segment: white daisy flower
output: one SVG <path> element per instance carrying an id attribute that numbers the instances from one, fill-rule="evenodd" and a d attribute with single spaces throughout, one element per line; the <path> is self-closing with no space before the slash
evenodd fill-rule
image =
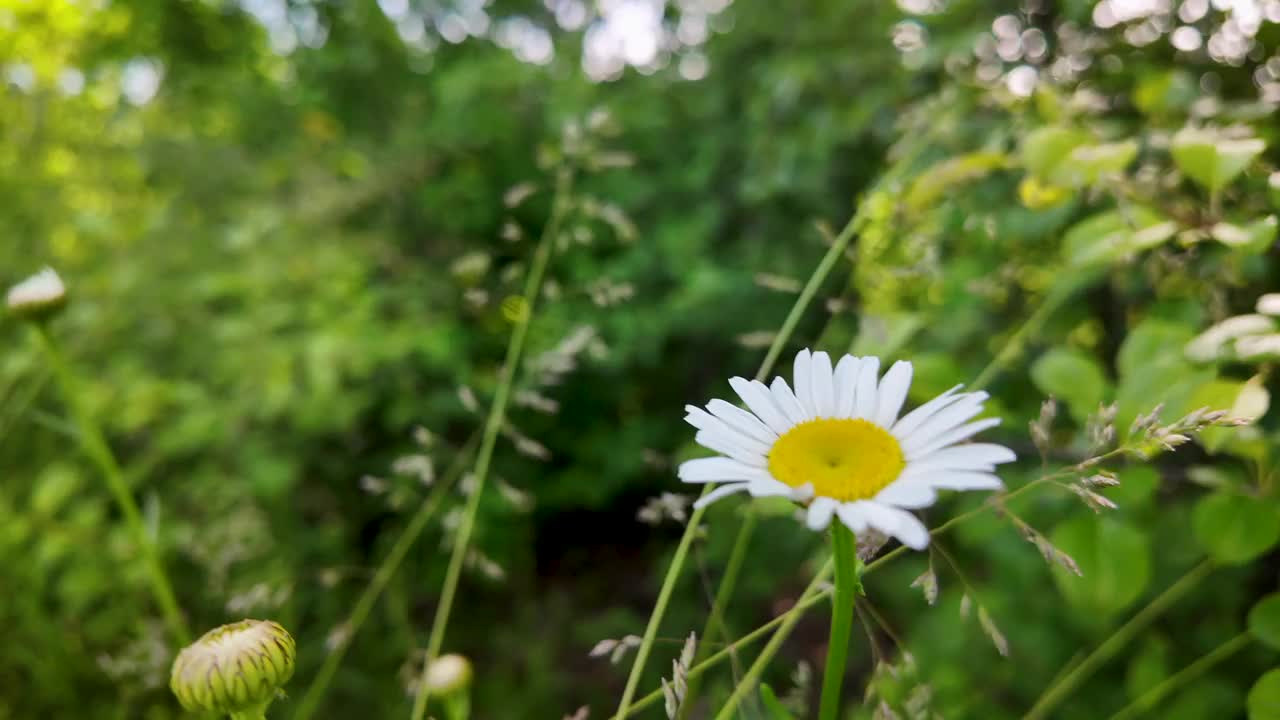
<path id="1" fill-rule="evenodd" d="M 699 508 L 735 492 L 747 491 L 754 497 L 783 496 L 807 504 L 807 524 L 814 530 L 825 529 L 835 515 L 856 534 L 874 528 L 917 550 L 928 546 L 929 530 L 909 511 L 932 505 L 938 490 L 995 490 L 1004 487 L 994 473 L 997 464 L 1015 461 L 1015 454 L 1003 445 L 961 442 L 1001 421 L 997 418 L 970 421 L 982 411 L 987 392 L 959 393 L 959 385 L 899 418 L 912 378 L 912 363 L 899 360 L 880 378 L 880 358 L 843 356 L 834 368 L 828 353 L 803 350 L 795 357 L 794 390 L 779 376 L 769 385 L 735 376 L 729 382 L 747 409 L 717 398 L 704 409 L 688 405 L 686 420 L 698 430 L 695 442 L 721 455 L 682 462 L 678 474 L 682 482 L 721 484 L 696 503 Z"/>
<path id="2" fill-rule="evenodd" d="M 27 278 L 10 288 L 6 296 L 6 304 L 10 311 L 23 315 L 37 317 L 57 309 L 65 301 L 66 289 L 59 275 L 52 269 L 46 268 Z"/>

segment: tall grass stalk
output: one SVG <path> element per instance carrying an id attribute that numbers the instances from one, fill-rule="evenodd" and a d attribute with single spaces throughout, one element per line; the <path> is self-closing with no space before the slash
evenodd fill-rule
<path id="1" fill-rule="evenodd" d="M 1120 627 L 1078 664 L 1074 669 L 1048 688 L 1025 716 L 1023 720 L 1039 720 L 1046 717 L 1081 684 L 1161 614 L 1198 585 L 1214 568 L 1214 561 L 1206 559 L 1195 566 Z"/>
<path id="2" fill-rule="evenodd" d="M 191 642 L 191 633 L 178 605 L 171 583 L 163 567 L 155 541 L 148 532 L 141 513 L 119 463 L 96 422 L 81 400 L 79 383 L 70 365 L 62 354 L 54 337 L 44 324 L 34 324 L 35 334 L 48 359 L 65 401 L 75 421 L 78 439 L 84 452 L 99 469 L 123 517 L 135 544 L 139 547 L 152 593 L 170 634 L 179 648 Z"/>
<path id="3" fill-rule="evenodd" d="M 563 166 L 557 172 L 551 212 L 536 250 L 524 288 L 525 306 L 515 320 L 499 382 L 484 428 L 474 470 L 474 483 L 456 536 L 441 596 L 428 641 L 426 655 L 411 714 L 412 720 L 420 720 L 424 717 L 430 693 L 427 683 L 428 670 L 442 647 L 458 583 L 469 545 L 498 434 L 504 422 L 506 408 L 543 281 L 561 224 L 569 208 L 573 177 L 572 170 Z"/>
<path id="4" fill-rule="evenodd" d="M 472 455 L 480 435 L 475 431 L 463 446 L 439 481 L 423 501 L 377 569 L 371 581 L 366 587 L 344 624 L 345 631 L 341 640 L 327 655 L 320 670 L 300 702 L 293 716 L 293 720 L 309 720 L 318 708 L 347 651 L 382 593 L 399 568 L 405 557 L 452 489 Z"/>
<path id="5" fill-rule="evenodd" d="M 1170 693 L 1182 687 L 1252 643 L 1253 637 L 1249 631 L 1245 631 L 1227 641 L 1184 668 L 1148 690 L 1112 716 L 1110 720 L 1129 720 L 1154 709 L 1159 702 Z"/>
<path id="6" fill-rule="evenodd" d="M 621 720 L 627 716 L 671 595 L 681 572 L 691 543 L 700 524 L 704 509 L 700 508 L 692 513 L 664 579 L 635 658 L 614 719 Z M 804 287 L 774 339 L 755 376 L 756 380 L 764 380 L 773 369 L 782 351 L 818 290 L 850 243 L 858 226 L 859 215 L 855 213 L 835 239 Z M 708 621 L 708 627 L 723 622 L 719 619 L 736 583 L 737 567 L 722 577 Z M 744 522 L 739 529 L 735 546 L 745 549 L 754 526 L 754 522 Z M 702 497 L 714 489 L 714 484 L 708 484 L 704 489 Z M 692 689 L 686 697 L 686 705 L 692 704 Z M 712 640 L 704 631 L 703 640 Z M 749 507 L 747 513 L 755 512 Z"/>

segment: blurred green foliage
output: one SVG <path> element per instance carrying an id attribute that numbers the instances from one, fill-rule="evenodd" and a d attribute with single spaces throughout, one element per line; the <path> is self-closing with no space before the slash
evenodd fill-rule
<path id="1" fill-rule="evenodd" d="M 245 616 L 277 619 L 299 639 L 295 695 L 304 690 L 368 579 L 435 478 L 475 429 L 493 389 L 523 270 L 548 208 L 547 171 L 564 136 L 585 144 L 588 169 L 557 255 L 480 525 L 448 645 L 475 662 L 475 718 L 557 718 L 584 704 L 604 718 L 626 672 L 586 653 L 600 640 L 639 632 L 681 527 L 635 519 L 646 499 L 679 488 L 672 464 L 694 450 L 680 408 L 726 391 L 725 377 L 750 373 L 824 249 L 825 229 L 864 213 L 855 245 L 792 342 L 915 361 L 914 401 L 982 376 L 1004 421 L 1001 439 L 1027 460 L 1005 476 L 1011 488 L 1038 476 L 1027 428 L 1048 394 L 1063 405 L 1045 453 L 1054 466 L 1088 457 L 1100 403 L 1116 403 L 1111 432 L 1119 439 L 1159 404 L 1163 424 L 1205 405 L 1261 420 L 1117 469 L 1116 509 L 1095 513 L 1075 494 L 1053 486 L 1012 501 L 1009 509 L 1078 563 L 1083 578 L 1048 562 L 1008 519 L 988 514 L 941 539 L 965 574 L 922 554 L 889 565 L 866 585 L 888 628 L 853 650 L 850 679 L 898 717 L 1019 718 L 1061 670 L 1207 556 L 1221 565 L 1076 692 L 1053 717 L 1103 718 L 1249 626 L 1260 639 L 1163 702 L 1160 718 L 1275 716 L 1275 603 L 1254 604 L 1275 589 L 1279 522 L 1268 389 L 1276 354 L 1209 330 L 1280 287 L 1276 242 L 1280 7 L 1258 2 L 1261 20 L 1183 0 L 1150 15 L 1120 16 L 1133 3 L 817 2 L 790 9 L 759 0 L 671 3 L 658 63 L 591 78 L 593 8 L 576 3 L 111 2 L 0 2 L 2 279 L 15 282 L 47 262 L 67 279 L 72 301 L 52 329 L 85 376 L 84 401 L 103 424 L 158 540 L 190 622 L 200 629 Z M 0 588 L 0 717 L 178 718 L 164 685 L 173 651 L 152 608 L 139 558 L 92 466 L 81 455 L 42 358 L 18 321 L 0 323 Z M 444 512 L 414 548 L 340 670 L 321 716 L 401 716 L 443 574 L 452 512 Z M 786 608 L 807 581 L 823 543 L 781 511 L 763 516 L 727 624 L 738 635 Z M 653 688 L 689 630 L 702 627 L 710 590 L 729 552 L 740 503 L 715 507 L 642 689 Z M 815 612 L 783 650 L 756 718 L 813 700 L 793 691 L 798 663 L 821 663 L 826 620 Z M 519 17 L 546 29 L 555 51 L 544 65 L 520 60 L 498 30 Z M 910 583 L 934 562 L 941 595 L 931 608 Z M 932 526 L 978 502 L 970 497 L 928 512 Z M 703 696 L 723 697 L 733 674 L 712 673 Z M 450 38 L 478 12 L 486 19 L 461 43 Z"/>

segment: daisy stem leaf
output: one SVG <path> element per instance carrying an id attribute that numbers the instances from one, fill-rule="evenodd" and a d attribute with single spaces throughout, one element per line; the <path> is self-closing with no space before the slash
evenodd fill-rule
<path id="1" fill-rule="evenodd" d="M 347 651 L 373 608 L 405 557 L 452 489 L 470 458 L 480 437 L 479 432 L 473 432 L 440 480 L 427 495 L 386 556 L 358 600 L 344 624 L 346 629 L 341 641 L 326 656 L 323 665 L 298 705 L 292 720 L 308 720 L 315 714 Z"/>
<path id="2" fill-rule="evenodd" d="M 827 660 L 825 665 L 820 704 L 819 720 L 836 720 L 839 716 L 841 695 L 847 660 L 856 596 L 859 590 L 858 561 L 854 534 L 841 522 L 833 522 L 831 532 L 835 573 L 835 587 L 833 597 Z"/>
<path id="3" fill-rule="evenodd" d="M 505 422 L 505 413 L 533 313 L 561 224 L 569 209 L 573 174 L 568 167 L 558 170 L 551 213 L 535 252 L 526 281 L 523 295 L 527 310 L 516 317 L 498 384 L 484 428 L 473 472 L 474 484 L 456 534 L 439 604 L 434 618 L 411 715 L 412 720 L 423 720 L 430 694 L 426 676 L 442 646 L 458 584 L 467 553 L 485 483 L 499 432 Z"/>
<path id="4" fill-rule="evenodd" d="M 141 512 L 122 469 L 100 427 L 80 399 L 78 382 L 70 364 L 66 360 L 47 326 L 41 323 L 33 323 L 34 332 L 44 352 L 76 425 L 76 435 L 84 452 L 101 472 L 133 538 L 141 553 L 153 595 L 170 633 L 179 647 L 190 644 L 191 634 L 177 602 L 171 583 L 164 569 L 155 540 L 147 529 Z"/>

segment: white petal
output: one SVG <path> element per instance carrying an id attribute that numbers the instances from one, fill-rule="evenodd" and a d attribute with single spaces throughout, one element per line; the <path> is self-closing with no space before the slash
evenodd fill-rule
<path id="1" fill-rule="evenodd" d="M 908 480 L 917 483 L 924 483 L 935 489 L 960 490 L 998 490 L 1003 488 L 1003 484 L 999 478 L 992 474 L 979 472 L 953 471 L 951 472 L 935 472 L 920 476 L 917 480 Z"/>
<path id="2" fill-rule="evenodd" d="M 884 428 L 891 428 L 897 417 L 907 396 L 911 381 L 913 370 L 912 363 L 905 361 L 898 361 L 888 370 L 878 386 L 878 404 L 874 419 L 875 423 Z"/>
<path id="3" fill-rule="evenodd" d="M 748 408 L 754 414 L 772 430 L 779 435 L 783 434 L 792 427 L 791 423 L 775 404 L 767 387 L 759 381 L 749 381 L 740 377 L 730 378 L 730 384 Z"/>
<path id="4" fill-rule="evenodd" d="M 702 430 L 695 434 L 695 442 L 702 446 L 751 466 L 763 468 L 767 466 L 766 453 L 756 452 L 737 443 L 735 436 L 713 430 Z"/>
<path id="5" fill-rule="evenodd" d="M 840 360 L 835 369 L 834 375 L 835 395 L 836 399 L 834 411 L 836 417 L 843 418 L 852 417 L 854 405 L 858 370 L 861 364 L 861 358 L 850 355 L 845 355 Z"/>
<path id="6" fill-rule="evenodd" d="M 810 351 L 806 348 L 798 352 L 793 363 L 793 380 L 795 395 L 805 412 L 807 418 L 817 417 L 816 409 L 812 402 L 812 359 Z"/>
<path id="7" fill-rule="evenodd" d="M 772 446 L 778 435 L 769 428 L 751 413 L 723 400 L 713 399 L 708 405 L 708 409 L 711 413 L 734 429 L 750 437 Z"/>
<path id="8" fill-rule="evenodd" d="M 929 532 L 917 518 L 907 511 L 873 502 L 864 501 L 857 504 L 863 506 L 862 513 L 869 525 L 900 540 L 903 544 L 919 551 L 927 546 L 929 541 Z"/>
<path id="9" fill-rule="evenodd" d="M 812 404 L 818 417 L 834 417 L 835 398 L 834 393 L 834 373 L 829 355 L 825 352 L 815 352 L 812 356 L 811 394 L 812 398 Z"/>
<path id="10" fill-rule="evenodd" d="M 998 464 L 1016 461 L 1016 456 L 1012 450 L 1000 445 L 985 443 L 974 443 L 943 448 L 919 459 L 910 466 L 922 465 L 940 469 L 971 470 L 991 470 Z"/>
<path id="11" fill-rule="evenodd" d="M 791 498 L 795 493 L 796 489 L 777 480 L 766 473 L 764 477 L 754 479 L 750 484 L 749 491 L 753 497 L 786 497 Z"/>
<path id="12" fill-rule="evenodd" d="M 870 504 L 863 502 L 841 503 L 836 509 L 836 512 L 841 521 L 856 535 L 865 531 L 869 525 L 865 510 L 865 506 Z"/>
<path id="13" fill-rule="evenodd" d="M 803 423 L 811 418 L 783 378 L 775 376 L 770 388 L 775 404 L 782 413 L 787 416 L 793 425 Z"/>
<path id="14" fill-rule="evenodd" d="M 962 385 L 956 385 L 935 398 L 918 407 L 904 416 L 893 426 L 892 431 L 896 437 L 904 437 L 911 432 L 935 413 L 960 398 L 954 394 Z"/>
<path id="15" fill-rule="evenodd" d="M 903 508 L 916 509 L 931 506 L 936 500 L 936 493 L 932 487 L 926 483 L 913 480 L 909 478 L 900 478 L 881 490 L 874 498 L 876 502 Z"/>
<path id="16" fill-rule="evenodd" d="M 1000 424 L 1001 418 L 988 418 L 966 424 L 942 434 L 931 441 L 928 445 L 913 452 L 906 452 L 908 461 L 914 461 L 947 446 L 964 440 L 981 431 Z"/>
<path id="17" fill-rule="evenodd" d="M 817 497 L 808 508 L 806 521 L 809 528 L 816 531 L 821 531 L 829 525 L 838 504 L 834 499 L 826 497 Z"/>
<path id="18" fill-rule="evenodd" d="M 933 439 L 957 427 L 982 412 L 984 400 L 989 396 L 984 392 L 962 395 L 962 399 L 937 413 L 909 434 L 903 435 L 894 434 L 901 442 L 904 452 L 908 453 L 933 441 Z"/>
<path id="19" fill-rule="evenodd" d="M 875 416 L 878 404 L 877 381 L 879 370 L 879 358 L 870 356 L 863 358 L 859 370 L 855 395 L 855 401 L 853 417 L 858 418 L 870 419 Z"/>
<path id="20" fill-rule="evenodd" d="M 772 440 L 764 442 L 757 439 L 701 408 L 691 405 L 685 405 L 686 414 L 685 421 L 699 430 L 730 436 L 735 444 L 750 449 L 756 450 L 763 454 L 767 454 L 772 445 Z"/>
<path id="21" fill-rule="evenodd" d="M 694 504 L 695 509 L 704 507 L 728 495 L 749 490 L 749 483 L 732 483 L 717 487 L 699 499 Z"/>
<path id="22" fill-rule="evenodd" d="M 685 421 L 694 427 L 700 430 L 707 429 L 711 427 L 717 427 L 714 417 L 703 409 L 692 405 L 685 405 L 686 414 Z"/>
<path id="23" fill-rule="evenodd" d="M 694 459 L 683 462 L 678 469 L 678 479 L 688 483 L 697 483 L 735 481 L 749 481 L 764 477 L 769 477 L 765 469 L 748 465 L 727 457 L 708 457 Z"/>

